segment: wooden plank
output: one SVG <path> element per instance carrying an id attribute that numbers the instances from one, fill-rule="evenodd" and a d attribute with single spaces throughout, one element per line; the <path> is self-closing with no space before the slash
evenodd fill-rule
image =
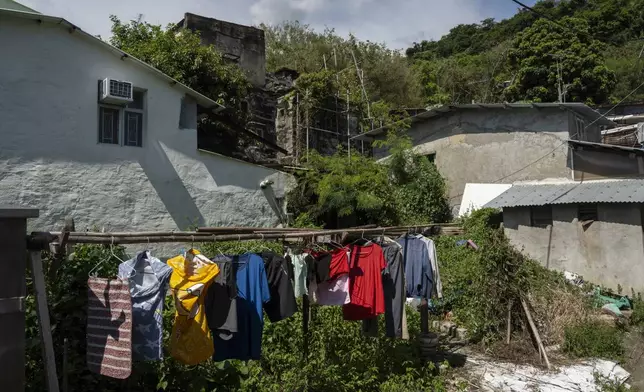
<path id="1" fill-rule="evenodd" d="M 525 301 L 522 297 L 521 299 L 521 303 L 527 319 L 530 326 L 532 330 L 538 345 L 539 350 L 545 361 L 548 369 L 548 370 L 552 369 L 544 347 L 542 342 L 538 331 L 533 321 L 531 314 Z"/>
<path id="2" fill-rule="evenodd" d="M 50 392 L 59 392 L 59 388 L 56 368 L 56 364 L 50 323 L 49 312 L 46 295 L 46 289 L 41 256 L 39 251 L 30 251 L 30 257 L 31 271 L 35 293 L 35 296 L 37 308 L 36 308 L 42 340 L 44 347 L 45 358 L 44 358 L 48 390 Z"/>

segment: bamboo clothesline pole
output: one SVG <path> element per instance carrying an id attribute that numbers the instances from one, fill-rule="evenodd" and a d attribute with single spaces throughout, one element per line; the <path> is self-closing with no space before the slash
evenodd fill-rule
<path id="1" fill-rule="evenodd" d="M 282 239 L 325 236 L 337 234 L 360 234 L 364 235 L 385 234 L 401 234 L 407 232 L 425 232 L 437 227 L 441 234 L 453 235 L 462 233 L 461 228 L 452 224 L 428 224 L 426 225 L 379 227 L 370 226 L 330 230 L 299 228 L 247 228 L 243 227 L 225 228 L 200 228 L 196 231 L 154 231 L 132 232 L 68 232 L 67 243 L 93 243 L 132 244 L 146 242 L 211 242 L 237 240 L 247 240 Z M 54 236 L 62 236 L 62 232 L 50 232 Z"/>
<path id="2" fill-rule="evenodd" d="M 269 233 L 227 234 L 211 234 L 204 232 L 193 231 L 187 232 L 99 232 L 69 232 L 68 243 L 105 244 L 128 244 L 149 243 L 153 242 L 162 243 L 205 242 L 215 242 L 237 240 L 268 240 L 291 239 L 326 236 L 330 235 L 347 233 L 352 234 L 372 235 L 376 234 L 383 235 L 393 235 L 408 232 L 410 228 L 382 227 L 384 228 L 346 229 Z M 441 228 L 442 235 L 456 235 L 461 233 L 460 229 L 451 227 Z M 417 232 L 426 231 L 433 227 L 414 226 Z M 60 236 L 61 232 L 50 232 L 54 236 Z"/>

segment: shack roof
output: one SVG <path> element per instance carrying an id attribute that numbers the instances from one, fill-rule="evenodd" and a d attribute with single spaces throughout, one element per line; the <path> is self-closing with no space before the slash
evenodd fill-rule
<path id="1" fill-rule="evenodd" d="M 463 104 L 445 105 L 435 108 L 430 109 L 414 116 L 408 117 L 413 123 L 421 122 L 456 111 L 463 110 L 507 109 L 534 109 L 536 110 L 550 108 L 557 108 L 574 112 L 592 121 L 596 121 L 600 125 L 604 125 L 610 127 L 616 127 L 615 123 L 603 116 L 598 112 L 590 107 L 582 103 L 494 103 L 490 104 Z M 354 137 L 356 139 L 370 139 L 386 133 L 389 124 Z"/>
<path id="2" fill-rule="evenodd" d="M 620 180 L 600 180 L 596 181 L 538 184 L 527 184 L 515 185 L 488 203 L 484 207 L 498 208 L 528 206 L 538 206 L 564 204 L 595 203 L 644 203 L 644 179 L 622 179 Z"/>

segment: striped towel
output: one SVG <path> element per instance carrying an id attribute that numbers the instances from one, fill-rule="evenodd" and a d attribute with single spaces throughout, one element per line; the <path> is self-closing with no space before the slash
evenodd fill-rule
<path id="1" fill-rule="evenodd" d="M 131 298 L 127 281 L 118 279 L 111 280 L 98 278 L 89 278 L 88 283 L 87 343 L 87 361 L 88 367 L 92 372 L 119 379 L 126 379 L 131 373 L 131 341 L 132 321 Z"/>

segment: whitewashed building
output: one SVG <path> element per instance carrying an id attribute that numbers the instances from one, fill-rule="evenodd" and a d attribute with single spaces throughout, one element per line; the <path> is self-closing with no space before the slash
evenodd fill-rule
<path id="1" fill-rule="evenodd" d="M 278 223 L 279 205 L 288 176 L 281 172 L 197 149 L 197 105 L 214 111 L 222 109 L 217 103 L 146 64 L 78 28 L 64 19 L 36 13 L 4 8 L 0 10 L 0 40 L 3 54 L 0 63 L 0 204 L 40 208 L 40 218 L 30 220 L 32 230 L 50 230 L 60 228 L 67 216 L 74 217 L 77 230 L 96 228 L 121 231 L 186 229 L 198 225 L 237 225 L 272 226 Z M 278 203 L 260 189 L 260 182 L 271 178 Z"/>

